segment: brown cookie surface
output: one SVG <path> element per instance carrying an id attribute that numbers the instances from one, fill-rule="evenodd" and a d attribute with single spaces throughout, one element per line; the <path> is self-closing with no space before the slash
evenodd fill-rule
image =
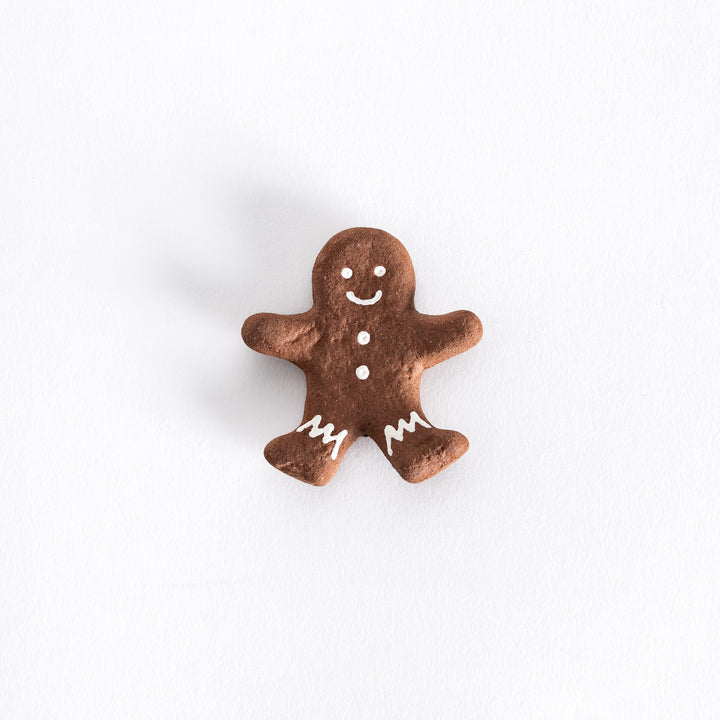
<path id="1" fill-rule="evenodd" d="M 353 228 L 334 235 L 319 252 L 312 273 L 313 307 L 299 315 L 256 314 L 245 320 L 241 335 L 248 346 L 259 352 L 291 361 L 306 373 L 307 395 L 302 422 L 296 429 L 269 442 L 264 455 L 273 466 L 298 479 L 314 485 L 324 485 L 333 477 L 347 449 L 360 436 L 371 436 L 404 480 L 415 483 L 429 478 L 459 458 L 468 448 L 468 440 L 458 432 L 434 428 L 421 410 L 419 390 L 423 370 L 477 345 L 482 336 L 482 323 L 471 311 L 459 311 L 437 316 L 421 314 L 414 307 L 415 275 L 407 250 L 396 238 L 379 229 Z"/>

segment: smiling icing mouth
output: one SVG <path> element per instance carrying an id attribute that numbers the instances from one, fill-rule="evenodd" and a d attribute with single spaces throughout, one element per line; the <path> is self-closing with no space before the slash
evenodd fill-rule
<path id="1" fill-rule="evenodd" d="M 379 301 L 382 295 L 382 291 L 378 289 L 373 297 L 368 299 L 363 299 L 359 298 L 355 295 L 353 291 L 346 292 L 346 296 L 350 301 L 359 305 L 370 305 L 374 304 Z"/>

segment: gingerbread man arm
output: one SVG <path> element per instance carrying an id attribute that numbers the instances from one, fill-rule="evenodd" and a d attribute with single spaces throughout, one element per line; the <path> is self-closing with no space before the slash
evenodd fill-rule
<path id="1" fill-rule="evenodd" d="M 308 313 L 293 315 L 282 315 L 270 313 L 261 313 L 250 316 L 244 323 L 241 332 L 244 341 L 249 347 L 258 352 L 290 361 L 300 366 L 309 359 L 309 349 L 314 345 L 313 336 L 319 337 L 319 332 Z"/>
<path id="2" fill-rule="evenodd" d="M 417 326 L 419 337 L 420 352 L 425 359 L 426 367 L 430 367 L 440 362 L 465 351 L 476 345 L 481 339 L 483 332 L 483 327 L 477 316 L 470 311 L 461 310 L 442 315 L 429 315 L 419 314 Z"/>

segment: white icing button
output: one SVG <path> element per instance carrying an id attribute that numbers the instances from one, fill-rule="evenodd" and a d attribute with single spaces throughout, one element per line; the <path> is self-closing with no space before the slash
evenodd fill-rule
<path id="1" fill-rule="evenodd" d="M 366 365 L 362 365 L 356 368 L 356 374 L 359 379 L 364 380 L 368 378 L 370 373 L 368 368 Z"/>
<path id="2" fill-rule="evenodd" d="M 367 345 L 370 340 L 370 334 L 365 331 L 360 331 L 357 336 L 357 342 L 362 345 Z"/>
<path id="3" fill-rule="evenodd" d="M 341 274 L 343 278 L 348 279 L 352 277 L 353 273 L 352 269 L 348 267 L 346 267 L 342 269 Z"/>
<path id="4" fill-rule="evenodd" d="M 386 268 L 383 266 L 376 266 L 374 270 L 374 274 L 379 277 L 383 277 L 386 272 Z"/>

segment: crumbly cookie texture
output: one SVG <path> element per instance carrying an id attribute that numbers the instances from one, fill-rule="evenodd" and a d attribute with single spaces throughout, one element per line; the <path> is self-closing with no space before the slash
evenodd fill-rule
<path id="1" fill-rule="evenodd" d="M 302 422 L 294 430 L 271 441 L 265 448 L 265 457 L 274 467 L 306 483 L 322 486 L 331 480 L 348 448 L 359 436 L 371 436 L 403 479 L 414 484 L 435 475 L 460 457 L 469 448 L 468 440 L 459 432 L 434 427 L 422 411 L 419 390 L 423 370 L 475 346 L 482 338 L 482 324 L 474 313 L 463 310 L 436 316 L 419 313 L 414 306 L 415 277 L 411 260 L 404 246 L 389 233 L 373 228 L 352 228 L 339 233 L 328 241 L 318 255 L 312 273 L 313 305 L 307 312 L 298 315 L 254 314 L 245 321 L 241 335 L 248 346 L 261 353 L 287 360 L 302 368 L 307 378 L 307 394 Z"/>

